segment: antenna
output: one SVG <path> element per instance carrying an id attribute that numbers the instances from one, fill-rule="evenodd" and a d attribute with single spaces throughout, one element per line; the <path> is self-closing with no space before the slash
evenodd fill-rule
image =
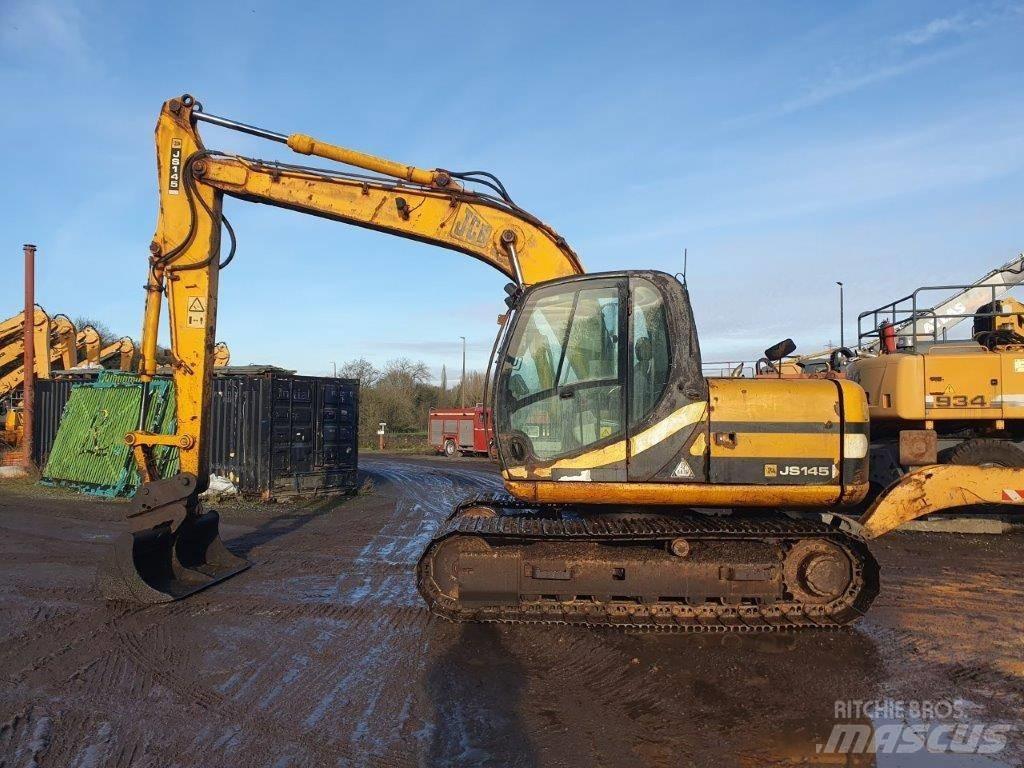
<path id="1" fill-rule="evenodd" d="M 681 281 L 682 285 L 686 286 L 686 277 L 688 258 L 688 249 L 684 248 L 684 262 L 683 269 L 682 273 L 676 273 L 675 275 L 676 279 Z"/>

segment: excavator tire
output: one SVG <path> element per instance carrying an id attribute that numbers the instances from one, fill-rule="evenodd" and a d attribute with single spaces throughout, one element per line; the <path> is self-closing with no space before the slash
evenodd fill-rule
<path id="1" fill-rule="evenodd" d="M 951 449 L 945 457 L 943 463 L 970 466 L 984 466 L 989 465 L 1010 468 L 1024 468 L 1024 451 L 1011 442 L 1005 440 L 989 438 L 978 438 L 965 441 Z"/>
<path id="2" fill-rule="evenodd" d="M 619 508 L 533 507 L 507 496 L 486 496 L 463 502 L 439 530 L 418 563 L 418 589 L 434 614 L 453 621 L 575 624 L 645 631 L 766 632 L 808 628 L 838 628 L 865 614 L 879 590 L 879 567 L 863 540 L 842 528 L 828 516 L 822 519 L 792 518 L 782 513 L 711 516 L 687 509 L 652 512 Z"/>

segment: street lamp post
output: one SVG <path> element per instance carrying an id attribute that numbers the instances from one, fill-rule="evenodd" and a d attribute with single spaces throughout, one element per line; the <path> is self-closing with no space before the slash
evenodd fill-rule
<path id="1" fill-rule="evenodd" d="M 460 396 L 461 408 L 465 410 L 465 388 L 466 366 L 466 337 L 461 335 L 462 345 L 462 377 L 460 381 Z"/>
<path id="2" fill-rule="evenodd" d="M 840 319 L 840 347 L 845 347 L 844 332 L 844 284 L 840 281 L 836 281 L 836 283 L 839 287 L 839 297 Z"/>

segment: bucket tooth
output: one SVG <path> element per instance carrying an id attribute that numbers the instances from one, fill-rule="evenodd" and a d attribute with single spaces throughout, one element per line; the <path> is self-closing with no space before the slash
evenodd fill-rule
<path id="1" fill-rule="evenodd" d="M 115 541 L 111 555 L 98 571 L 98 586 L 106 599 L 148 603 L 160 603 L 180 599 L 228 578 L 248 568 L 249 563 L 228 550 L 219 536 L 219 516 L 215 511 L 201 512 L 196 495 L 196 479 L 193 475 L 181 474 L 173 478 L 151 482 L 140 488 L 133 499 L 133 510 L 129 515 L 132 530 L 124 533 Z"/>

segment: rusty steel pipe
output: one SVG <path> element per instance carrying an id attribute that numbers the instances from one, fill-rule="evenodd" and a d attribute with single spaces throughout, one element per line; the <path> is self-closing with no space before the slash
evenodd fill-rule
<path id="1" fill-rule="evenodd" d="M 32 244 L 24 244 L 24 342 L 23 423 L 22 449 L 23 453 L 23 466 L 28 470 L 33 470 L 34 437 L 35 335 L 35 273 L 34 269 L 36 246 Z"/>

